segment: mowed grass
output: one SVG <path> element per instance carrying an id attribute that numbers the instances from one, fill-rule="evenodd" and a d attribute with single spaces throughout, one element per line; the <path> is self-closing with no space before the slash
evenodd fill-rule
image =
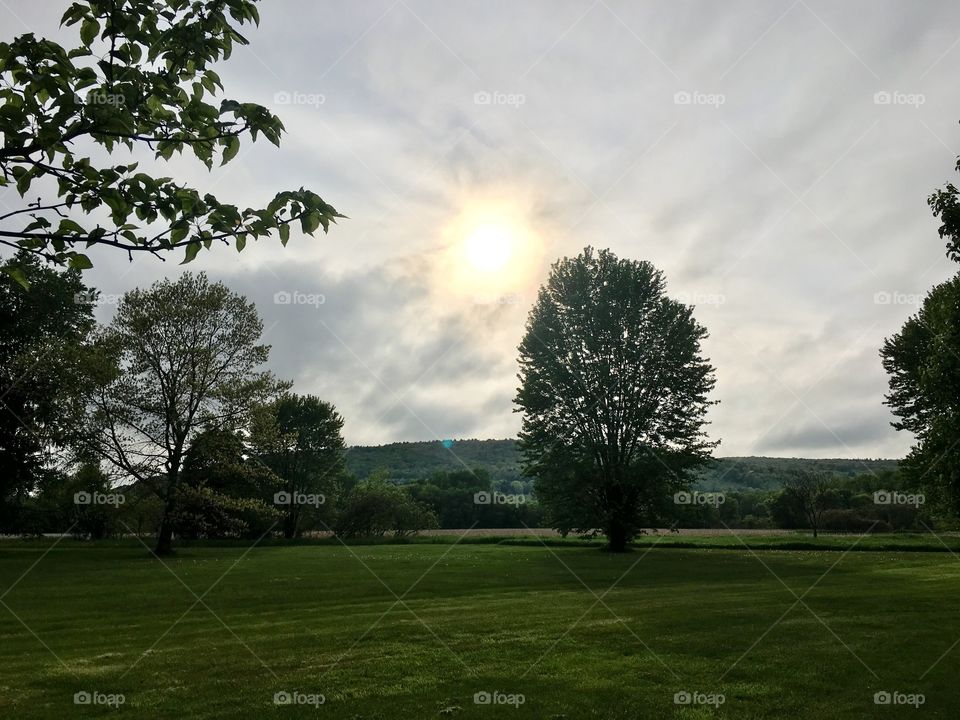
<path id="1" fill-rule="evenodd" d="M 449 543 L 338 546 L 188 547 L 162 565 L 133 542 L 89 545 L 65 539 L 58 544 L 0 542 L 0 718 L 124 717 L 151 718 L 612 718 L 960 718 L 956 680 L 960 648 L 960 561 L 952 553 L 814 550 L 640 548 L 626 555 L 608 555 L 592 547 Z M 873 705 L 874 692 L 923 693 L 922 707 Z M 124 695 L 121 707 L 74 705 L 74 694 L 82 691 Z M 673 694 L 683 691 L 725 695 L 723 705 L 676 705 Z M 324 695 L 323 705 L 273 705 L 275 692 Z M 476 705 L 475 692 L 523 694 L 523 705 Z"/>

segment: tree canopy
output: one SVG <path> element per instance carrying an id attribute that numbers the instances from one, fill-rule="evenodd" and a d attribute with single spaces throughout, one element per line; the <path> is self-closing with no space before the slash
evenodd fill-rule
<path id="1" fill-rule="evenodd" d="M 186 450 L 202 430 L 242 427 L 254 406 L 267 401 L 285 387 L 260 367 L 267 359 L 270 347 L 259 343 L 263 325 L 252 303 L 218 283 L 210 283 L 204 274 L 185 273 L 176 281 L 168 280 L 124 294 L 113 321 L 98 340 L 105 356 L 114 359 L 114 371 L 105 374 L 90 393 L 90 413 L 84 439 L 88 448 L 127 476 L 153 488 L 166 504 L 165 514 L 157 545 L 158 554 L 171 551 L 172 526 Z"/>
<path id="2" fill-rule="evenodd" d="M 621 260 L 608 250 L 595 251 L 588 247 L 580 255 L 555 262 L 529 316 L 519 355 L 521 385 L 515 400 L 523 414 L 520 442 L 527 472 L 537 478 L 536 491 L 559 529 L 589 532 L 599 529 L 606 533 L 611 550 L 621 551 L 668 494 L 668 487 L 683 485 L 687 471 L 706 460 L 715 444 L 707 440 L 703 428 L 714 382 L 712 366 L 701 354 L 701 342 L 708 333 L 693 317 L 691 307 L 667 298 L 665 276 L 648 262 Z"/>

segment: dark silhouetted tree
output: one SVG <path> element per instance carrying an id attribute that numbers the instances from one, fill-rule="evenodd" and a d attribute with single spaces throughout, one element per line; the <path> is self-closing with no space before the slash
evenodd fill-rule
<path id="1" fill-rule="evenodd" d="M 692 308 L 666 297 L 664 276 L 649 263 L 619 259 L 609 251 L 587 248 L 578 256 L 556 262 L 528 318 L 526 332 L 519 349 L 520 385 L 515 401 L 524 414 L 520 439 L 526 472 L 536 478 L 536 493 L 558 530 L 585 533 L 600 530 L 606 534 L 610 551 L 623 551 L 645 522 L 651 522 L 673 489 L 685 486 L 688 471 L 706 461 L 715 443 L 708 441 L 703 428 L 714 382 L 713 369 L 700 350 L 707 331 L 693 319 Z"/>

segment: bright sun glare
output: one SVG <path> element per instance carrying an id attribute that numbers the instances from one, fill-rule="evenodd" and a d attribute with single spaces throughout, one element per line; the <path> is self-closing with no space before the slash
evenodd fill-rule
<path id="1" fill-rule="evenodd" d="M 506 264 L 512 255 L 514 242 L 514 235 L 508 227 L 495 224 L 486 224 L 475 228 L 468 235 L 466 239 L 466 250 L 468 259 L 476 269 L 485 272 L 492 272 L 502 269 Z"/>

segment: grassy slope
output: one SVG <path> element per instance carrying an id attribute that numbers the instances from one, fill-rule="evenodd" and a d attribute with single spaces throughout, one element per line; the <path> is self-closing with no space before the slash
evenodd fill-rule
<path id="1" fill-rule="evenodd" d="M 174 575 L 133 545 L 85 546 L 63 540 L 2 599 L 40 639 L 0 605 L 0 716 L 21 718 L 112 717 L 496 718 L 773 718 L 958 717 L 960 700 L 954 686 L 960 645 L 921 681 L 920 677 L 960 636 L 960 560 L 948 553 L 863 552 L 701 549 L 662 549 L 613 557 L 589 548 L 434 543 L 343 547 L 323 545 L 257 548 L 245 556 L 242 548 L 189 547 L 168 564 Z M 44 551 L 32 544 L 0 544 L 0 596 Z M 672 694 L 682 689 L 726 693 L 721 710 L 675 707 Z M 72 694 L 82 689 L 126 694 L 121 711 L 73 706 Z M 319 709 L 272 706 L 273 693 L 282 689 L 324 693 L 328 702 Z M 881 689 L 926 693 L 923 709 L 873 706 L 872 694 Z M 482 690 L 523 693 L 527 701 L 519 710 L 473 705 L 472 694 Z M 627 572 L 603 600 L 627 625 L 618 622 L 580 582 L 601 594 Z M 196 599 L 176 577 L 200 595 L 215 584 L 200 604 L 184 615 Z M 819 580 L 798 606 L 788 588 L 800 595 Z M 414 584 L 400 605 L 380 580 L 401 596 Z"/>

